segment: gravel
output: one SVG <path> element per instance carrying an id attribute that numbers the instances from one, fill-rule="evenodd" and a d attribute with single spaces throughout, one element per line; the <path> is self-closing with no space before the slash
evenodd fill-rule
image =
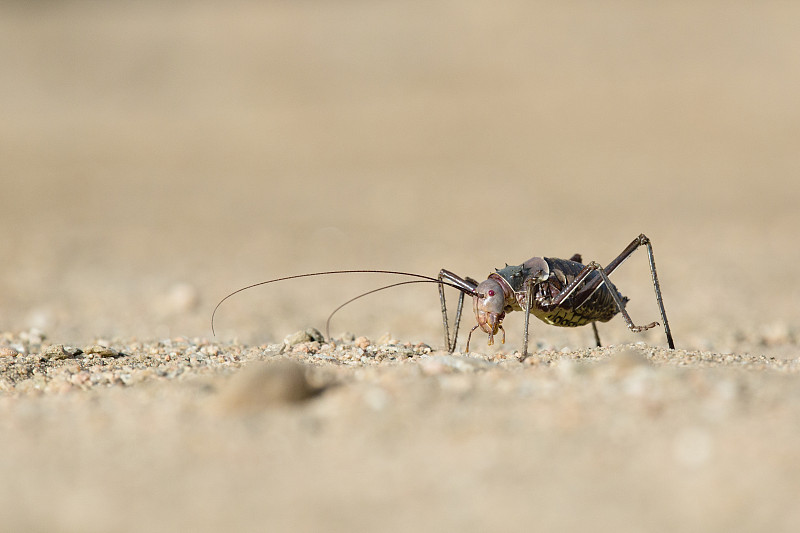
<path id="1" fill-rule="evenodd" d="M 583 530 L 599 519 L 617 531 L 670 531 L 701 523 L 703 531 L 729 531 L 762 524 L 772 530 L 800 525 L 794 500 L 799 488 L 800 452 L 794 444 L 800 436 L 800 359 L 666 349 L 641 343 L 579 350 L 539 350 L 520 363 L 518 352 L 443 354 L 422 343 L 398 342 L 383 344 L 351 336 L 322 343 L 316 340 L 254 346 L 189 337 L 149 341 L 115 339 L 78 348 L 46 343 L 41 333 L 42 351 L 3 350 L 0 362 L 0 465 L 13 481 L 0 494 L 0 510 L 19 528 L 70 531 L 83 526 L 82 515 L 73 511 L 91 500 L 94 530 L 192 529 L 212 532 L 229 523 L 242 530 L 291 524 L 295 531 L 371 529 L 400 530 L 409 524 L 426 531 L 431 521 L 479 532 L 487 525 L 476 518 L 490 512 L 494 526 L 507 531 L 517 524 L 560 524 L 564 530 Z M 69 495 L 50 499 L 50 514 L 32 514 L 11 502 L 36 500 L 45 486 L 51 494 Z M 3 346 L 32 346 L 29 334 L 6 334 Z M 772 515 L 751 515 L 739 502 L 765 502 Z M 139 513 L 135 522 L 119 521 L 133 503 Z M 401 509 L 414 509 L 413 517 L 401 518 Z M 576 505 L 582 513 L 562 514 Z M 303 330 L 286 338 L 306 337 Z"/>

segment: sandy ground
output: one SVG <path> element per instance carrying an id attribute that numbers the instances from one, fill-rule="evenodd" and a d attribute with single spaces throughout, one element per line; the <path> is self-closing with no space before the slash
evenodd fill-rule
<path id="1" fill-rule="evenodd" d="M 239 531 L 577 530 L 626 531 L 797 531 L 800 424 L 798 260 L 800 141 L 800 7 L 783 2 L 561 3 L 509 2 L 499 7 L 476 2 L 346 3 L 4 3 L 0 8 L 0 172 L 2 176 L 0 290 L 0 512 L 8 530 L 23 531 Z M 224 295 L 247 284 L 280 276 L 330 269 L 381 268 L 435 275 L 442 268 L 480 279 L 496 268 L 539 255 L 609 262 L 642 231 L 652 239 L 677 350 L 667 350 L 662 330 L 631 334 L 619 318 L 599 327 L 606 349 L 592 349 L 592 330 L 531 325 L 535 354 L 520 364 L 521 317 L 507 317 L 508 344 L 488 347 L 480 336 L 469 353 L 444 354 L 438 297 L 433 285 L 406 286 L 363 299 L 336 314 L 332 342 L 282 345 L 285 335 L 323 324 L 337 304 L 393 280 L 378 276 L 344 276 L 283 283 L 242 293 L 222 304 L 211 336 L 210 311 Z M 639 251 L 613 277 L 637 323 L 658 319 L 645 254 Z"/>

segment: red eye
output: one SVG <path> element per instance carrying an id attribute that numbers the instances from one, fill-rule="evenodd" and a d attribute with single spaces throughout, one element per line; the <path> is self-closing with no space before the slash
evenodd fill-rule
<path id="1" fill-rule="evenodd" d="M 490 297 L 495 295 L 495 291 L 491 290 L 490 291 L 489 289 L 488 294 Z"/>

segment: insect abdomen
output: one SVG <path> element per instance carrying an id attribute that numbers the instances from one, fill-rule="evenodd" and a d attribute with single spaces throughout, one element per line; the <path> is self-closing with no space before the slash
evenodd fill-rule
<path id="1" fill-rule="evenodd" d="M 551 325 L 563 327 L 576 327 L 584 325 L 597 319 L 596 318 L 585 316 L 577 312 L 570 310 L 559 308 L 555 310 L 541 315 L 536 315 L 539 319 Z"/>
<path id="2" fill-rule="evenodd" d="M 584 302 L 576 307 L 576 299 L 579 298 L 580 288 L 569 298 L 553 309 L 550 303 L 583 269 L 584 265 L 577 262 L 551 258 L 546 258 L 551 270 L 550 279 L 539 285 L 532 313 L 545 323 L 562 327 L 578 327 L 595 321 L 606 322 L 615 316 L 619 311 L 610 291 L 618 291 L 614 285 L 608 286 L 602 285 Z M 583 286 L 595 281 L 599 274 L 591 272 Z M 621 300 L 625 303 L 628 299 L 620 294 Z"/>

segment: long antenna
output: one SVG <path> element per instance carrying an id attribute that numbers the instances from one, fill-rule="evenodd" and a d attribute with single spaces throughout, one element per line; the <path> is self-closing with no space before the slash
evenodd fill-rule
<path id="1" fill-rule="evenodd" d="M 368 273 L 397 275 L 418 278 L 423 282 L 433 282 L 453 287 L 470 295 L 474 295 L 463 288 L 452 283 L 428 276 L 419 274 L 398 271 L 384 270 L 336 270 L 334 271 L 328 271 L 302 274 L 283 277 L 264 281 L 256 283 L 243 287 L 232 292 L 219 301 L 212 312 L 211 323 L 212 334 L 216 336 L 214 322 L 216 313 L 223 302 L 235 295 L 246 290 L 260 286 L 281 281 L 317 276 L 339 274 L 361 274 Z M 400 283 L 374 290 L 354 298 L 354 300 L 372 292 L 399 285 L 404 283 Z M 346 301 L 340 308 L 348 303 Z"/>
<path id="2" fill-rule="evenodd" d="M 359 299 L 374 293 L 387 289 L 399 286 L 418 283 L 439 283 L 439 280 L 411 280 L 396 283 L 374 289 L 358 295 L 346 301 L 333 310 L 329 315 L 326 321 L 325 331 L 327 339 L 331 340 L 330 329 L 330 323 L 334 315 L 345 306 Z M 445 285 L 456 286 L 447 282 L 442 282 Z"/>

